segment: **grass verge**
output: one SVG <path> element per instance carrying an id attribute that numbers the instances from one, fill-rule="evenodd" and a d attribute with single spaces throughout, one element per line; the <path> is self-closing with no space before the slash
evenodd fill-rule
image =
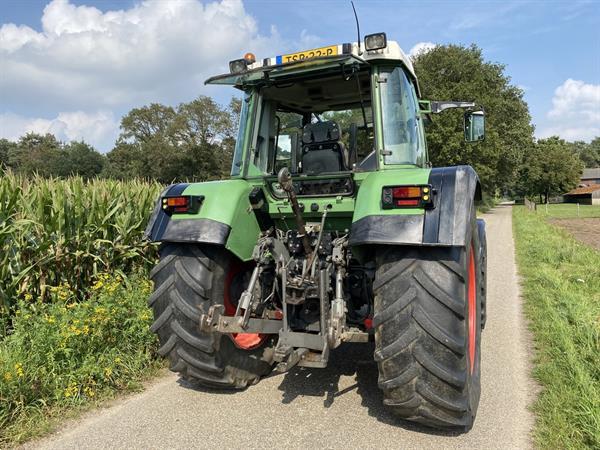
<path id="1" fill-rule="evenodd" d="M 563 230 L 549 224 L 537 214 L 528 212 L 524 207 L 515 207 L 513 211 L 517 258 L 520 274 L 523 280 L 523 293 L 525 300 L 525 310 L 530 322 L 536 348 L 534 376 L 543 388 L 534 406 L 537 419 L 534 437 L 538 448 L 600 448 L 600 252 L 577 242 Z"/>
<path id="2" fill-rule="evenodd" d="M 118 392 L 136 390 L 141 387 L 141 383 L 155 373 L 163 365 L 155 359 L 156 338 L 149 330 L 152 314 L 145 303 L 151 291 L 151 283 L 142 275 L 133 276 L 125 283 L 120 277 L 104 275 L 96 284 L 89 299 L 82 302 L 68 301 L 51 303 L 21 303 L 14 319 L 12 332 L 0 342 L 0 446 L 16 444 L 49 431 L 61 420 L 113 396 Z"/>

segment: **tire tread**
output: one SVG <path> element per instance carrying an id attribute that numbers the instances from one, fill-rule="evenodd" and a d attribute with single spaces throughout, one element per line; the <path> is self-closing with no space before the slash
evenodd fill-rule
<path id="1" fill-rule="evenodd" d="M 201 333 L 198 327 L 201 314 L 207 312 L 209 307 L 216 302 L 222 302 L 222 292 L 212 292 L 213 286 L 224 282 L 224 271 L 227 266 L 230 256 L 224 249 L 206 248 L 197 245 L 179 244 L 165 244 L 160 250 L 160 261 L 151 272 L 151 277 L 154 282 L 155 290 L 148 300 L 148 304 L 154 311 L 155 320 L 151 326 L 151 330 L 158 334 L 160 343 L 158 354 L 170 360 L 170 370 L 177 372 L 188 381 L 212 388 L 225 389 L 242 389 L 256 382 L 262 375 L 266 375 L 271 369 L 271 362 L 256 355 L 260 350 L 249 352 L 236 348 L 228 337 L 215 333 Z"/>
<path id="2" fill-rule="evenodd" d="M 374 283 L 375 303 L 374 323 L 376 340 L 375 359 L 380 367 L 378 384 L 384 394 L 384 402 L 398 415 L 407 420 L 438 428 L 458 428 L 468 429 L 473 423 L 475 412 L 469 401 L 469 385 L 466 367 L 467 361 L 467 338 L 465 331 L 467 275 L 464 266 L 465 250 L 459 247 L 430 249 L 416 248 L 410 249 L 389 247 L 380 250 L 377 256 L 377 275 Z"/>

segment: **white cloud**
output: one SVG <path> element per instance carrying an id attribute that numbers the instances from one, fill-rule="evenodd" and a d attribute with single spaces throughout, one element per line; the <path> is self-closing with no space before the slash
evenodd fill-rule
<path id="1" fill-rule="evenodd" d="M 52 133 L 61 141 L 84 140 L 99 149 L 109 149 L 114 143 L 117 136 L 118 124 L 111 111 L 100 111 L 89 114 L 81 111 L 62 112 L 52 119 L 32 118 L 10 113 L 0 114 L 0 135 L 14 141 L 28 132 L 33 132 L 41 134 Z"/>
<path id="2" fill-rule="evenodd" d="M 417 56 L 422 53 L 426 53 L 435 48 L 436 46 L 434 43 L 430 42 L 419 42 L 412 47 L 409 52 L 409 56 L 411 59 Z"/>
<path id="3" fill-rule="evenodd" d="M 3 112 L 17 112 L 27 117 L 58 117 L 59 111 L 86 111 L 89 118 L 92 111 L 114 111 L 117 116 L 131 108 L 154 102 L 173 104 L 190 100 L 201 94 L 221 94 L 224 101 L 231 92 L 204 87 L 203 82 L 208 77 L 228 70 L 228 61 L 239 57 L 248 51 L 254 52 L 259 60 L 278 51 L 284 51 L 294 47 L 292 42 L 283 42 L 275 26 L 266 35 L 259 33 L 256 21 L 245 10 L 241 0 L 222 0 L 203 3 L 199 0 L 173 1 L 149 0 L 140 2 L 128 9 L 103 12 L 94 7 L 73 5 L 67 0 L 53 0 L 45 8 L 41 18 L 42 28 L 41 32 L 11 23 L 0 26 L 0 94 Z M 297 41 L 309 43 L 318 42 L 318 37 L 302 32 Z M 73 123 L 77 120 L 72 117 L 66 122 Z"/>
<path id="4" fill-rule="evenodd" d="M 556 119 L 559 118 L 563 121 L 565 117 L 581 118 L 588 122 L 600 123 L 600 85 L 587 84 L 582 81 L 567 79 L 564 83 L 555 90 L 555 94 L 553 100 L 553 108 L 548 112 L 548 117 Z"/>
<path id="5" fill-rule="evenodd" d="M 600 134 L 600 84 L 588 84 L 579 80 L 568 79 L 556 89 L 552 100 L 553 106 L 547 115 L 549 123 L 539 130 L 538 137 L 545 137 L 557 135 L 564 139 L 571 141 L 576 140 L 582 140 L 589 141 Z"/>

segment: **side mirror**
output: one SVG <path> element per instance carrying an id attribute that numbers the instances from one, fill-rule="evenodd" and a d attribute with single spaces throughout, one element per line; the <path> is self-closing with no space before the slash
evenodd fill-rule
<path id="1" fill-rule="evenodd" d="M 464 118 L 464 133 L 466 142 L 472 142 L 483 141 L 485 137 L 485 115 L 483 110 L 479 110 L 477 111 L 469 111 L 465 113 Z"/>

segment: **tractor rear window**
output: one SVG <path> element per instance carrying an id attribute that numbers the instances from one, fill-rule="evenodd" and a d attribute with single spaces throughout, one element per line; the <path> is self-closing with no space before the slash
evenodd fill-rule
<path id="1" fill-rule="evenodd" d="M 373 141 L 373 115 L 371 105 L 370 73 L 367 69 L 356 73 L 349 73 L 344 77 L 338 72 L 330 76 L 311 79 L 302 79 L 261 89 L 261 102 L 257 112 L 259 119 L 254 138 L 254 151 L 251 155 L 251 172 L 274 176 L 282 167 L 287 167 L 292 173 L 310 175 L 345 172 L 356 170 L 376 170 L 376 160 Z"/>

